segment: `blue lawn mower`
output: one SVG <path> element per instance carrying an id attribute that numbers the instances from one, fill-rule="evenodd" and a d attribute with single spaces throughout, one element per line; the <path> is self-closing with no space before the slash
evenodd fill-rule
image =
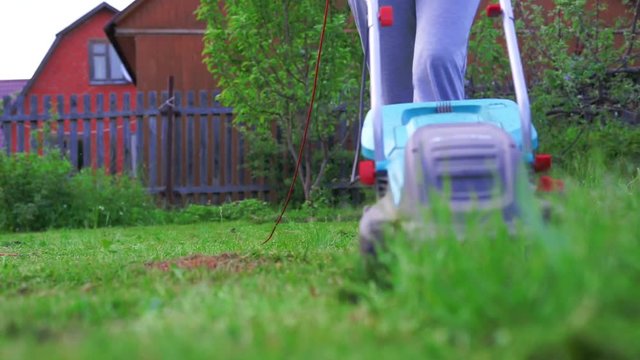
<path id="1" fill-rule="evenodd" d="M 378 0 L 367 0 L 369 36 L 368 40 L 371 106 L 362 126 L 360 143 L 362 160 L 358 165 L 360 183 L 375 187 L 378 199 L 376 204 L 365 209 L 360 224 L 361 250 L 365 253 L 372 253 L 376 244 L 382 241 L 383 225 L 400 217 L 408 217 L 420 222 L 420 208 L 429 206 L 432 194 L 446 191 L 452 214 L 463 214 L 473 211 L 500 211 L 508 223 L 519 217 L 525 207 L 534 206 L 530 202 L 535 189 L 531 184 L 531 173 L 549 170 L 551 159 L 550 155 L 534 153 L 538 146 L 538 134 L 531 122 L 529 100 L 516 35 L 514 18 L 510 0 L 503 0 L 487 8 L 487 16 L 502 18 L 517 102 L 504 99 L 484 99 L 381 105 L 381 85 L 380 28 L 393 25 L 393 7 L 378 5 Z M 560 183 L 544 175 L 539 180 L 539 190 L 551 190 Z"/>

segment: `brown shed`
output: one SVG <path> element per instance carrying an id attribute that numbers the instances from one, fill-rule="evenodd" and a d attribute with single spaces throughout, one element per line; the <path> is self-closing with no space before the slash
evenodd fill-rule
<path id="1" fill-rule="evenodd" d="M 169 75 L 175 76 L 175 88 L 180 91 L 195 90 L 212 90 L 216 84 L 203 62 L 203 36 L 206 24 L 197 20 L 194 13 L 199 5 L 199 0 L 136 0 L 112 19 L 106 27 L 105 32 L 123 61 L 139 91 L 145 92 L 166 90 Z"/>

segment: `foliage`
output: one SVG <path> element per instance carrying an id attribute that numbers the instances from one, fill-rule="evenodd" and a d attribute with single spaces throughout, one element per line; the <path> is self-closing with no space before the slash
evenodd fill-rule
<path id="1" fill-rule="evenodd" d="M 75 175 L 70 179 L 70 184 L 74 191 L 71 203 L 71 210 L 67 215 L 68 227 L 93 227 L 138 225 L 152 223 L 154 219 L 150 215 L 149 211 L 154 207 L 151 198 L 139 180 L 125 176 L 111 176 L 100 170 L 86 169 Z"/>
<path id="2" fill-rule="evenodd" d="M 142 185 L 137 180 L 122 176 L 108 176 L 102 171 L 85 170 L 76 174 L 67 160 L 61 157 L 59 152 L 47 151 L 43 155 L 19 153 L 11 156 L 0 154 L 0 230 L 13 231 L 34 231 L 62 227 L 94 227 L 138 224 L 148 222 L 148 211 L 152 205 L 150 199 Z"/>
<path id="3" fill-rule="evenodd" d="M 248 199 L 242 201 L 225 203 L 218 206 L 190 205 L 177 212 L 173 215 L 175 223 L 182 224 L 217 221 L 215 222 L 240 220 L 258 222 L 274 219 L 275 210 L 267 203 L 256 199 Z"/>
<path id="4" fill-rule="evenodd" d="M 279 208 L 275 208 L 269 203 L 255 199 L 247 199 L 241 201 L 224 203 L 218 206 L 191 204 L 180 210 L 169 212 L 159 212 L 154 223 L 159 224 L 192 224 L 204 222 L 225 222 L 241 220 L 253 223 L 273 223 L 279 215 Z M 340 207 L 335 207 L 321 201 L 311 203 L 305 203 L 298 208 L 289 208 L 283 217 L 282 222 L 343 221 L 350 221 L 358 219 L 362 210 L 351 205 L 344 205 Z"/>
<path id="5" fill-rule="evenodd" d="M 630 32 L 635 30 L 628 20 L 625 24 L 621 19 L 606 19 L 606 2 L 598 2 L 591 8 L 586 7 L 586 0 L 580 1 L 557 1 L 555 8 L 545 15 L 539 5 L 530 4 L 521 6 L 526 32 L 523 42 L 529 45 L 525 47 L 531 72 L 540 76 L 533 76 L 532 83 L 535 84 L 533 95 L 536 99 L 537 110 L 548 116 L 576 117 L 588 122 L 613 116 L 621 116 L 624 111 L 636 111 L 640 102 L 640 85 L 633 75 L 634 67 L 637 63 L 633 51 L 636 38 Z M 624 35 L 618 39 L 622 44 L 616 44 L 616 31 L 624 27 Z"/>
<path id="6" fill-rule="evenodd" d="M 10 157 L 0 153 L 0 229 L 19 231 L 39 230 L 62 225 L 66 219 L 64 214 L 68 211 L 73 191 L 69 182 L 71 167 L 69 163 L 61 159 L 59 155 L 48 154 L 43 157 L 33 154 L 16 154 Z"/>
<path id="7" fill-rule="evenodd" d="M 249 157 L 252 170 L 259 175 L 267 175 L 273 183 L 281 184 L 292 174 L 292 170 L 283 178 L 286 169 L 291 169 L 297 160 L 307 109 L 312 88 L 316 54 L 323 16 L 323 3 L 313 0 L 289 1 L 243 0 L 225 1 L 223 11 L 217 0 L 204 0 L 197 13 L 198 18 L 207 22 L 204 51 L 207 66 L 223 90 L 218 99 L 223 103 L 234 108 L 235 122 L 251 144 Z M 361 52 L 356 34 L 345 31 L 350 9 L 332 7 L 327 27 L 312 125 L 309 136 L 310 146 L 304 151 L 300 173 L 300 180 L 305 200 L 311 200 L 313 191 L 321 185 L 335 151 L 339 151 L 347 139 L 336 139 L 336 125 L 344 120 L 348 127 L 353 123 L 358 86 L 358 65 Z M 281 154 L 287 154 L 283 163 Z"/>
<path id="8" fill-rule="evenodd" d="M 42 156 L 31 154 L 0 155 L 0 231 L 35 231 L 53 228 L 95 228 L 99 227 L 162 224 L 193 224 L 201 222 L 224 222 L 242 220 L 256 223 L 273 222 L 279 213 L 271 204 L 257 199 L 250 199 L 213 206 L 192 204 L 178 210 L 169 211 L 156 208 L 152 200 L 139 180 L 123 176 L 111 176 L 100 170 L 84 169 L 79 172 L 73 171 L 69 162 L 51 149 Z M 285 215 L 283 222 L 355 220 L 361 212 L 350 205 L 336 208 L 323 197 L 318 197 L 319 201 L 307 204 L 298 209 L 292 207 Z"/>
<path id="9" fill-rule="evenodd" d="M 481 16 L 472 26 L 470 38 L 468 46 L 469 62 L 466 72 L 466 78 L 467 82 L 466 91 L 466 96 L 470 98 L 481 98 L 504 97 L 505 93 L 511 95 L 503 89 L 510 79 L 509 66 L 509 62 L 505 48 L 501 45 L 499 41 L 504 35 L 501 23 L 498 23 L 492 18 Z"/>
<path id="10" fill-rule="evenodd" d="M 637 40 L 638 13 L 640 2 L 627 2 L 629 11 L 623 19 L 612 19 L 607 11 L 607 1 L 555 1 L 555 7 L 547 12 L 533 0 L 516 2 L 517 25 L 521 51 L 529 85 L 534 122 L 540 133 L 542 151 L 554 153 L 560 161 L 567 161 L 589 149 L 600 148 L 612 160 L 622 157 L 634 161 L 640 158 L 637 145 L 640 140 L 640 129 L 636 128 L 640 121 L 640 73 Z M 497 90 L 506 82 L 510 81 L 508 63 L 500 38 L 502 33 L 501 24 L 486 18 L 479 21 L 474 27 L 474 36 L 470 43 L 470 51 L 473 61 L 469 64 L 470 94 L 474 96 L 490 96 L 513 97 L 512 93 Z"/>

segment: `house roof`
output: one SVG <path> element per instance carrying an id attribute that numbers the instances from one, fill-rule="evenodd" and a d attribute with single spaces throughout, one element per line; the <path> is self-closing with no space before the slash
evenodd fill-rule
<path id="1" fill-rule="evenodd" d="M 141 4 L 144 0 L 136 0 L 133 2 L 123 10 L 116 14 L 107 24 L 104 29 L 108 39 L 112 45 L 130 77 L 133 84 L 136 84 L 136 74 L 135 69 L 130 62 L 116 38 L 115 34 L 115 30 L 116 26 L 120 21 L 126 17 Z"/>
<path id="2" fill-rule="evenodd" d="M 56 38 L 43 59 L 32 77 L 27 83 L 22 90 L 22 94 L 26 94 L 31 88 L 45 67 L 47 63 L 64 37 L 69 33 L 85 23 L 100 11 L 105 10 L 109 11 L 115 14 L 119 12 L 117 9 L 105 2 L 103 2 L 90 11 L 56 34 Z"/>
<path id="3" fill-rule="evenodd" d="M 16 80 L 0 80 L 0 99 L 6 96 L 10 96 L 20 92 L 28 82 L 28 79 L 20 79 Z"/>

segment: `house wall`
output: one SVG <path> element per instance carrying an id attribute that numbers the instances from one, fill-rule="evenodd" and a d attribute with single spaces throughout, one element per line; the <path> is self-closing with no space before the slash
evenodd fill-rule
<path id="1" fill-rule="evenodd" d="M 173 75 L 175 80 L 175 90 L 188 91 L 210 90 L 216 88 L 216 83 L 204 64 L 202 58 L 203 44 L 201 36 L 187 35 L 136 35 L 137 83 L 138 89 L 142 91 L 167 91 L 169 75 Z"/>
<path id="2" fill-rule="evenodd" d="M 202 39 L 206 23 L 197 20 L 194 14 L 199 5 L 199 0 L 154 0 L 140 2 L 139 5 L 129 11 L 116 25 L 117 38 L 131 65 L 135 68 L 137 87 L 139 91 L 166 91 L 168 86 L 168 77 L 174 75 L 176 91 L 189 91 L 210 90 L 216 88 L 216 83 L 204 64 L 202 55 L 203 47 Z M 178 34 L 164 34 L 159 30 L 170 30 L 184 33 Z M 129 34 L 122 34 L 123 30 Z"/>
<path id="3" fill-rule="evenodd" d="M 133 93 L 137 90 L 133 84 L 105 85 L 91 85 L 89 78 L 89 40 L 96 39 L 106 39 L 103 29 L 105 25 L 113 16 L 112 12 L 105 10 L 96 14 L 89 20 L 64 36 L 27 93 L 25 100 L 27 112 L 30 108 L 30 95 L 37 95 L 41 97 L 46 95 L 53 96 L 61 94 L 67 96 L 73 94 L 81 95 L 88 94 L 105 94 L 114 93 L 121 94 L 127 92 Z M 43 112 L 43 105 L 39 103 L 38 110 Z M 65 104 L 65 111 L 68 111 L 69 104 Z M 81 103 L 78 110 L 83 111 Z"/>

